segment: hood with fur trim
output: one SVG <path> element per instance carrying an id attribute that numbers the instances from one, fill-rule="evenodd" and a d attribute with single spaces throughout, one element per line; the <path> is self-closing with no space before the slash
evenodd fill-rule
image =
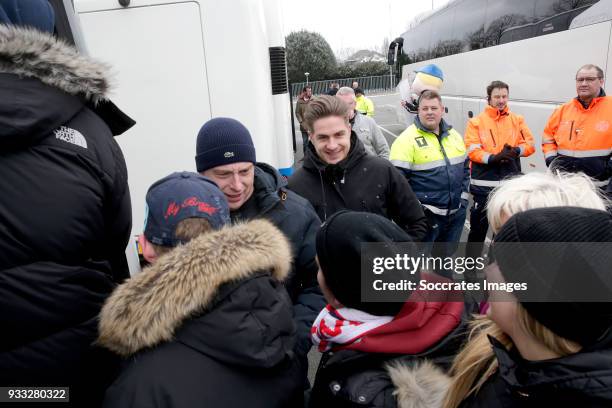
<path id="1" fill-rule="evenodd" d="M 413 366 L 410 366 L 399 363 L 391 364 L 387 367 L 387 371 L 395 388 L 394 392 L 399 408 L 442 408 L 444 399 L 450 385 L 450 377 L 445 374 L 442 370 L 432 363 L 428 361 L 424 361 Z"/>
<path id="2" fill-rule="evenodd" d="M 213 349 L 216 357 L 224 352 L 218 348 L 232 348 L 228 358 L 235 360 L 236 350 L 244 356 L 260 354 L 262 359 L 270 359 L 269 343 L 284 340 L 279 349 L 288 349 L 286 342 L 294 333 L 291 304 L 281 283 L 290 271 L 291 251 L 287 238 L 267 220 L 254 220 L 247 223 L 230 226 L 200 236 L 159 258 L 156 263 L 119 286 L 108 299 L 101 312 L 98 343 L 123 356 L 129 356 L 141 350 L 175 339 L 205 353 Z M 259 277 L 265 278 L 265 282 L 254 283 Z M 277 283 L 280 289 L 269 289 Z M 255 325 L 247 323 L 255 318 Z M 239 290 L 251 282 L 247 289 Z"/>
<path id="3" fill-rule="evenodd" d="M 49 86 L 60 90 L 70 95 L 81 96 L 84 100 L 97 103 L 104 99 L 110 87 L 108 66 L 79 54 L 75 48 L 49 34 L 30 28 L 0 24 L 0 73 L 15 74 L 22 78 L 29 78 L 36 79 Z"/>
<path id="4" fill-rule="evenodd" d="M 77 117 L 86 107 L 93 111 L 103 120 L 115 136 L 121 134 L 136 123 L 116 107 L 106 96 L 109 90 L 108 67 L 79 54 L 75 48 L 49 34 L 29 28 L 0 24 L 0 105 L 0 149 L 32 146 L 52 133 L 56 129 Z"/>

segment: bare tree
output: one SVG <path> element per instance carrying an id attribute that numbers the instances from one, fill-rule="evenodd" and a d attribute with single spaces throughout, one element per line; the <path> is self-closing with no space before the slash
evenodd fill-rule
<path id="1" fill-rule="evenodd" d="M 559 0 L 551 6 L 555 13 L 560 13 L 566 11 L 572 10 L 577 8 L 595 3 L 595 0 Z"/>
<path id="2" fill-rule="evenodd" d="M 485 34 L 485 46 L 490 46 L 499 44 L 503 31 L 509 28 L 526 24 L 528 22 L 526 18 L 522 15 L 516 14 L 508 14 L 498 18 L 491 23 Z"/>

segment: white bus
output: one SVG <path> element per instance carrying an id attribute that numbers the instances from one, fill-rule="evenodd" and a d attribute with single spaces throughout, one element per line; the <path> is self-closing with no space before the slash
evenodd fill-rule
<path id="1" fill-rule="evenodd" d="M 468 119 L 484 110 L 486 103 L 486 87 L 492 80 L 500 80 L 510 84 L 510 109 L 524 116 L 536 139 L 536 153 L 530 157 L 521 159 L 523 171 L 544 169 L 544 159 L 540 147 L 541 135 L 548 117 L 557 106 L 576 96 L 574 76 L 580 66 L 590 63 L 600 66 L 608 78 L 612 73 L 608 60 L 612 55 L 610 44 L 612 37 L 612 0 L 454 0 L 421 20 L 398 39 L 408 63 L 402 67 L 402 78 L 409 79 L 416 68 L 433 63 L 439 66 L 445 75 L 441 91 L 446 109 L 446 120 L 463 134 Z"/>
<path id="2" fill-rule="evenodd" d="M 50 0 L 57 12 L 57 30 L 59 35 L 74 43 L 81 51 L 110 64 L 115 75 L 115 90 L 110 99 L 138 124 L 117 139 L 127 162 L 133 217 L 133 235 L 142 233 L 144 217 L 144 200 L 147 189 L 156 180 L 174 171 L 187 170 L 195 171 L 195 142 L 200 126 L 210 118 L 224 116 L 238 119 L 251 131 L 256 148 L 258 161 L 267 162 L 288 176 L 294 161 L 294 142 L 286 70 L 285 46 L 282 22 L 281 0 Z"/>

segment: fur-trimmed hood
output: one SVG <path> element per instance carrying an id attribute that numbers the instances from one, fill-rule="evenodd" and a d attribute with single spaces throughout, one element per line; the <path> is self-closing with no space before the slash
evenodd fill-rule
<path id="1" fill-rule="evenodd" d="M 285 280 L 290 269 L 291 253 L 288 241 L 276 227 L 266 220 L 254 220 L 247 223 L 230 226 L 203 235 L 159 258 L 156 263 L 118 287 L 109 298 L 102 309 L 99 327 L 99 344 L 123 356 L 129 356 L 139 351 L 174 339 L 178 328 L 183 334 L 192 331 L 187 323 L 209 316 L 214 327 L 203 336 L 193 336 L 182 343 L 208 341 L 207 345 L 198 344 L 192 347 L 202 349 L 211 349 L 210 342 L 215 342 L 215 346 L 242 336 L 252 344 L 259 338 L 292 337 L 294 329 L 290 302 L 284 303 L 283 299 L 268 299 L 281 292 L 258 294 L 259 288 L 250 289 L 246 296 L 222 290 L 229 285 L 269 273 L 275 282 Z M 215 313 L 222 301 L 233 303 L 226 315 Z M 244 333 L 250 330 L 246 322 L 253 314 L 257 320 L 256 333 Z M 261 342 L 261 354 L 269 355 L 268 344 Z M 269 290 L 270 284 L 265 284 L 262 291 Z M 271 306 L 260 304 L 269 301 Z M 229 314 L 237 319 L 228 319 Z M 282 294 L 287 297 L 283 287 Z"/>
<path id="2" fill-rule="evenodd" d="M 20 77 L 37 79 L 47 85 L 61 90 L 70 95 L 83 97 L 87 101 L 97 103 L 104 99 L 110 87 L 109 79 L 109 69 L 106 65 L 79 54 L 75 48 L 49 34 L 30 28 L 0 24 L 0 73 L 16 74 Z"/>
<path id="3" fill-rule="evenodd" d="M 29 28 L 0 24 L 0 89 L 2 93 L 0 100 L 0 149 L 22 148 L 36 144 L 70 121 L 98 127 L 95 119 L 82 112 L 91 110 L 104 121 L 113 135 L 120 135 L 136 123 L 109 100 L 106 95 L 109 90 L 108 67 L 79 54 L 75 48 L 49 34 Z"/>
<path id="4" fill-rule="evenodd" d="M 445 374 L 442 370 L 429 361 L 424 361 L 413 366 L 408 366 L 401 363 L 390 364 L 387 368 L 390 377 L 395 389 L 394 394 L 396 397 L 399 408 L 442 408 L 444 399 L 450 385 L 450 377 Z"/>

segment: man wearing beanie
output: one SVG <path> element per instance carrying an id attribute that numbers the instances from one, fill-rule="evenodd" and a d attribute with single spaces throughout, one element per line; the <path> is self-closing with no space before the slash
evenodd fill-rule
<path id="1" fill-rule="evenodd" d="M 309 130 L 310 140 L 302 168 L 298 169 L 289 180 L 289 188 L 309 200 L 323 222 L 336 212 L 342 210 L 364 211 L 382 215 L 392 220 L 411 236 L 412 240 L 419 241 L 424 237 L 427 231 L 427 221 L 421 205 L 407 181 L 389 161 L 367 154 L 363 144 L 349 123 L 349 112 L 345 103 L 338 98 L 325 95 L 318 97 L 311 101 L 305 115 L 305 121 Z"/>
<path id="2" fill-rule="evenodd" d="M 484 383 L 470 396 L 456 390 L 469 388 L 452 386 L 448 398 L 456 402 L 447 406 L 475 407 L 494 406 L 514 407 L 533 406 L 570 407 L 612 407 L 612 275 L 609 270 L 612 263 L 612 216 L 605 211 L 572 207 L 553 207 L 529 210 L 515 214 L 503 226 L 495 238 L 493 250 L 496 261 L 487 271 L 487 281 L 498 283 L 524 283 L 528 289 L 507 293 L 491 292 L 488 316 L 496 328 L 485 329 L 474 335 L 454 364 L 455 372 L 476 382 L 483 374 L 481 367 L 494 367 Z M 480 364 L 474 356 L 492 362 Z M 465 383 L 465 378 L 457 378 L 458 383 Z M 465 359 L 461 356 L 473 356 Z"/>
<path id="3" fill-rule="evenodd" d="M 182 172 L 172 174 L 154 183 L 147 192 L 147 217 L 142 237 L 143 255 L 152 265 L 118 287 L 107 301 L 101 313 L 99 344 L 126 358 L 122 372 L 106 394 L 104 406 L 109 408 L 152 407 L 192 408 L 197 406 L 216 407 L 295 407 L 293 398 L 303 399 L 303 386 L 298 362 L 293 351 L 295 332 L 289 298 L 281 282 L 290 269 L 289 243 L 282 233 L 268 221 L 257 220 L 230 227 L 229 207 L 224 195 L 213 182 L 195 173 Z"/>
<path id="4" fill-rule="evenodd" d="M 311 346 L 310 335 L 310 326 L 324 303 L 316 282 L 315 235 L 321 222 L 311 205 L 303 198 L 286 188 L 286 183 L 277 170 L 264 163 L 257 163 L 254 145 L 249 131 L 238 120 L 227 118 L 214 118 L 204 124 L 198 133 L 195 159 L 198 172 L 214 181 L 225 195 L 229 203 L 230 213 L 233 222 L 261 218 L 268 219 L 282 231 L 289 239 L 292 247 L 293 265 L 285 284 L 294 305 L 294 312 L 297 328 L 298 341 L 296 351 L 303 360 L 305 370 L 307 366 L 306 356 Z"/>
<path id="5" fill-rule="evenodd" d="M 48 0 L 0 0 L 0 169 L 0 315 L 2 331 L 0 353 L 0 386 L 70 386 L 70 402 L 77 406 L 95 407 L 100 404 L 104 390 L 113 379 L 119 361 L 111 353 L 92 345 L 97 337 L 97 317 L 104 301 L 117 283 L 129 276 L 125 254 L 131 228 L 131 214 L 126 165 L 120 149 L 113 137 L 128 129 L 133 123 L 120 113 L 107 98 L 109 87 L 106 66 L 78 54 L 77 50 L 53 37 L 55 21 L 54 11 Z"/>
<path id="6" fill-rule="evenodd" d="M 366 302 L 361 295 L 361 263 L 364 243 L 386 244 L 375 251 L 377 256 L 394 257 L 402 252 L 398 244 L 411 242 L 411 237 L 390 220 L 375 214 L 359 212 L 341 211 L 328 218 L 317 234 L 317 257 L 320 268 L 318 275 L 319 282 L 328 304 L 320 313 L 312 329 L 313 339 L 323 354 L 310 399 L 310 407 L 359 406 L 387 407 L 406 406 L 440 407 L 449 380 L 438 365 L 444 369 L 463 341 L 467 316 L 463 302 L 441 301 L 450 299 L 443 293 L 434 298 L 421 290 L 405 291 L 406 302 Z M 413 276 L 413 282 L 444 279 L 425 274 L 420 275 L 418 271 Z"/>

